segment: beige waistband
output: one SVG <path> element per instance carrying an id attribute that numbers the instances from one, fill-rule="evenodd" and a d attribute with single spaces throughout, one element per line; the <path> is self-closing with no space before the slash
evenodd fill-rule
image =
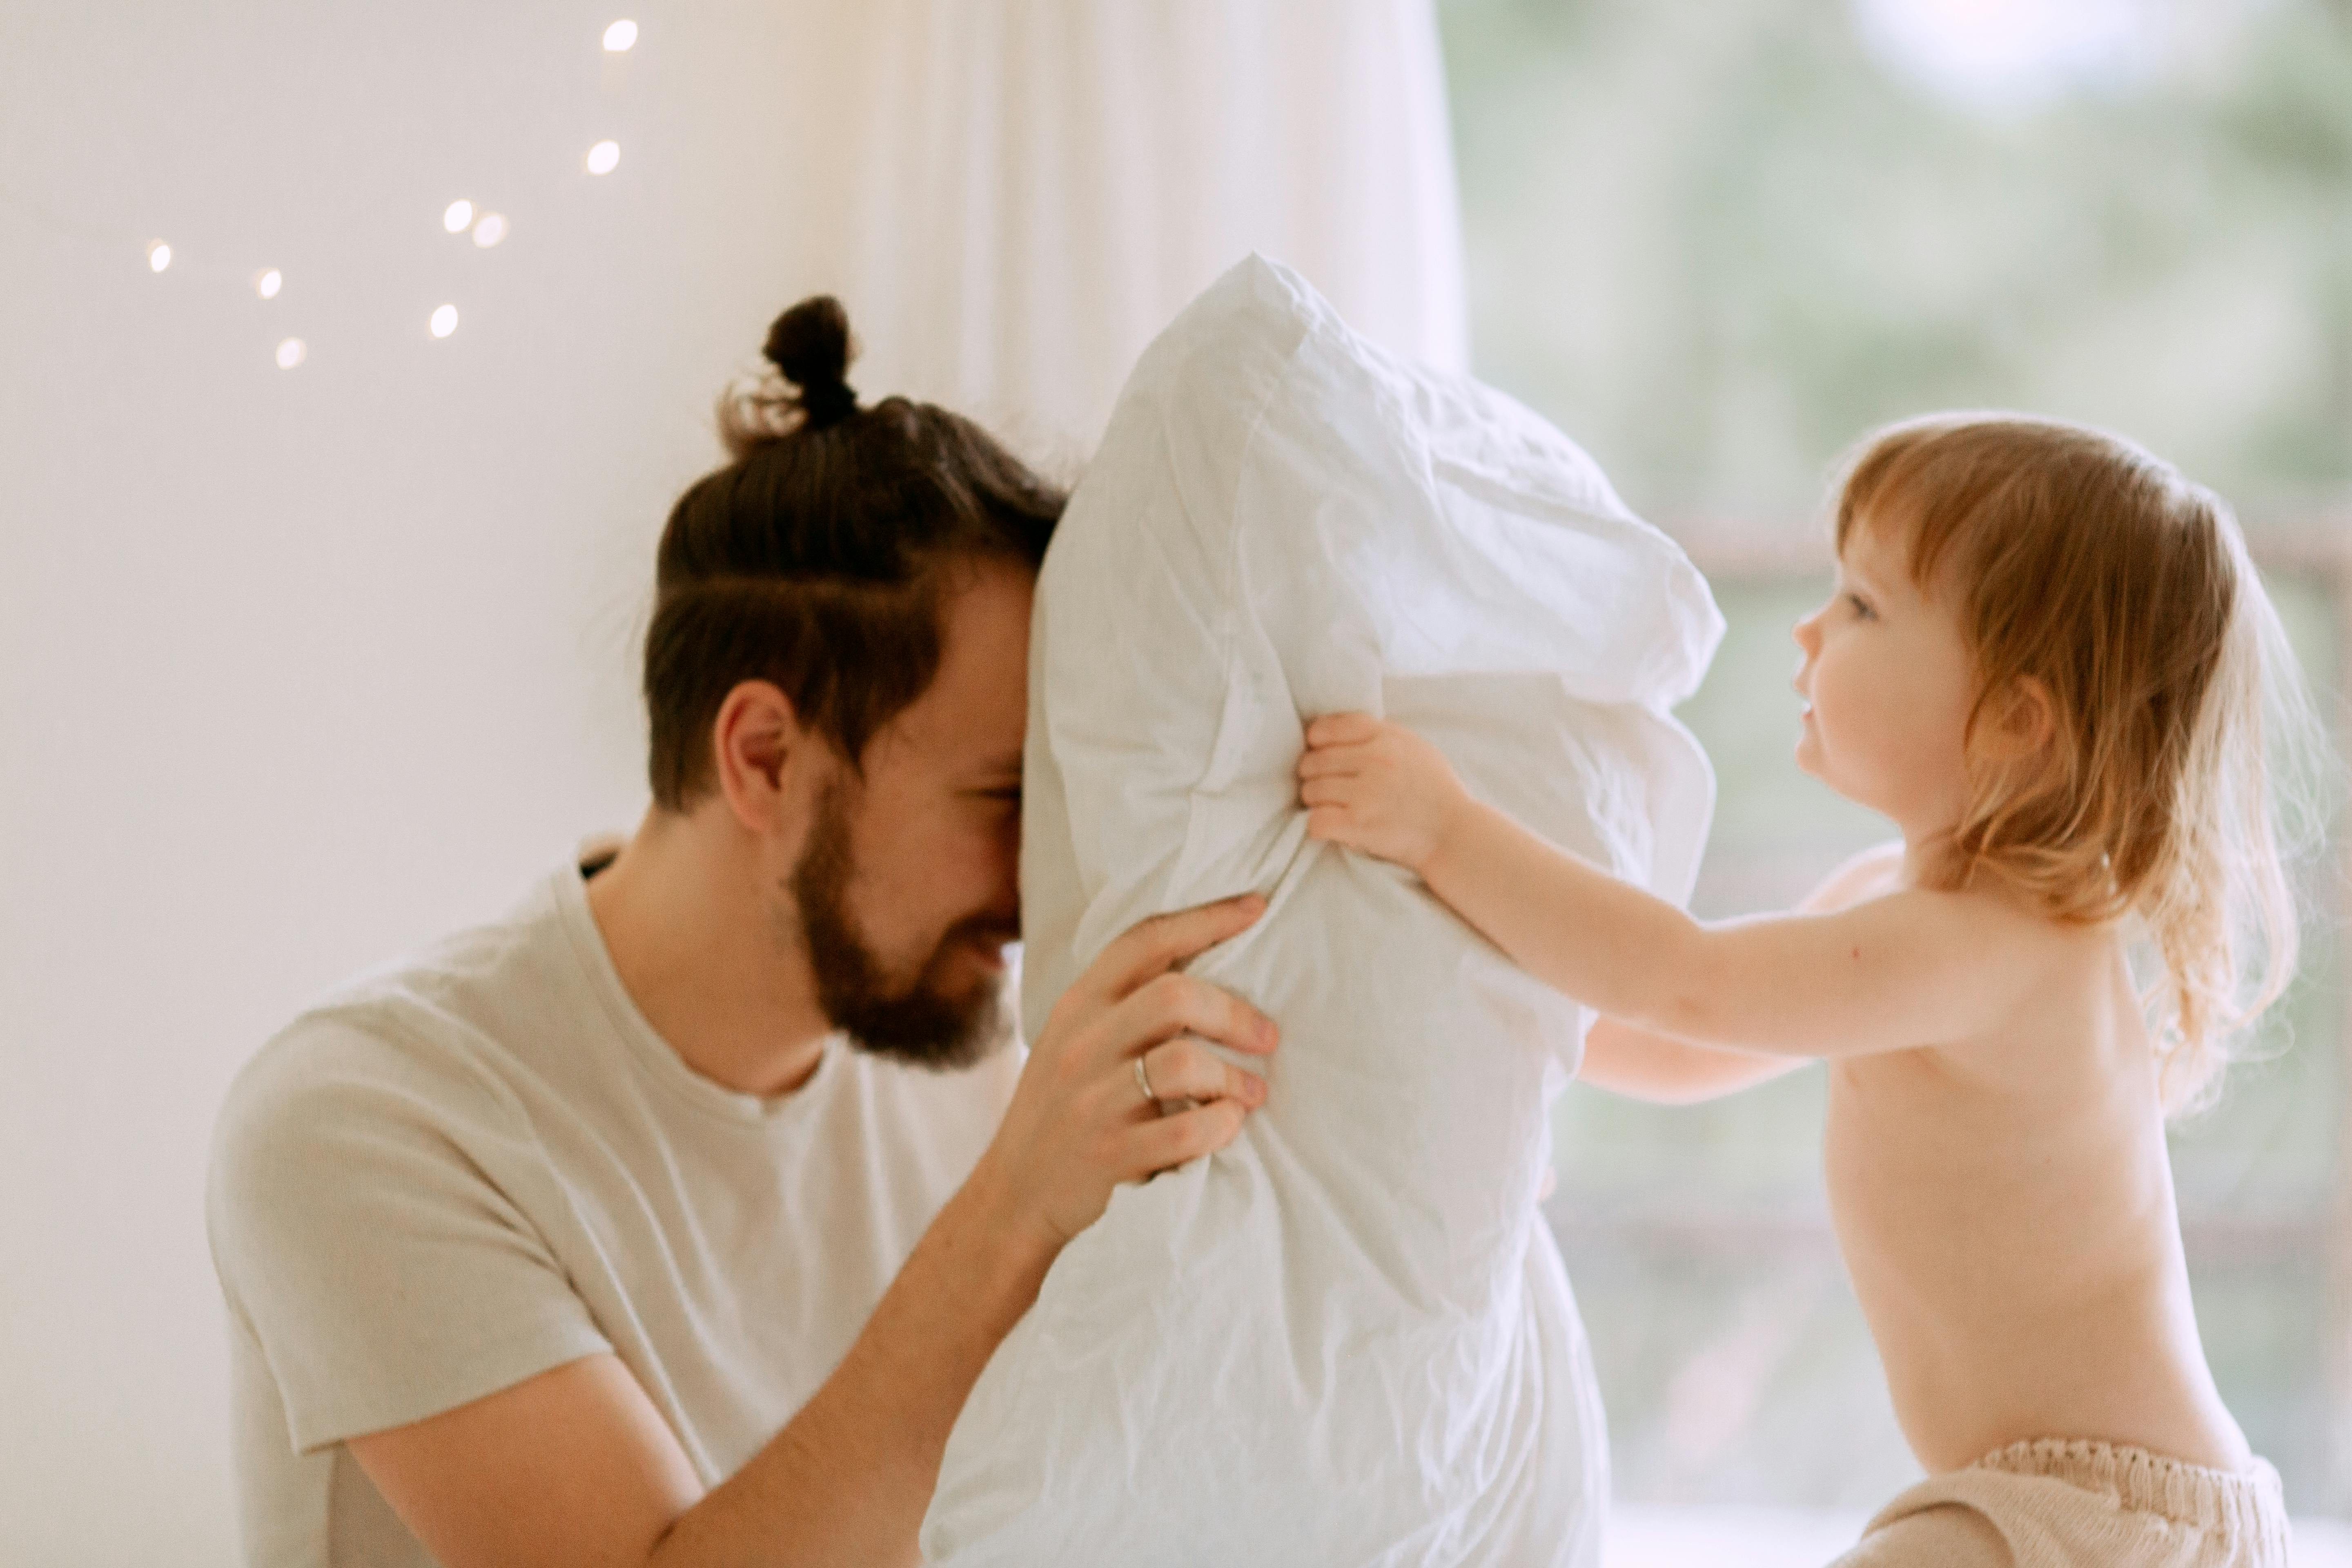
<path id="1" fill-rule="evenodd" d="M 2114 1498 L 2123 1507 L 2207 1531 L 2220 1531 L 2287 1550 L 2288 1528 L 2279 1477 L 2269 1462 L 2257 1458 L 2246 1471 L 2227 1471 L 2159 1456 L 2140 1448 L 2089 1440 L 2043 1439 L 2012 1444 L 1976 1462 L 1978 1468 L 2022 1476 L 2048 1478 Z"/>

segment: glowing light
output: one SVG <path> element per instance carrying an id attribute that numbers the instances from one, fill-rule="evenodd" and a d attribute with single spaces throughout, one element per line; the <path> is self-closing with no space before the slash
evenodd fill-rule
<path id="1" fill-rule="evenodd" d="M 430 320 L 430 331 L 436 339 L 446 339 L 456 331 L 457 323 L 457 311 L 453 304 L 444 304 L 434 311 Z"/>
<path id="2" fill-rule="evenodd" d="M 279 270 L 273 268 L 263 271 L 255 279 L 256 291 L 260 300 L 268 300 L 276 298 L 282 287 L 282 275 Z"/>
<path id="3" fill-rule="evenodd" d="M 299 338 L 289 338 L 278 343 L 276 353 L 276 362 L 280 370 L 290 370 L 301 364 L 307 357 L 307 346 Z"/>
<path id="4" fill-rule="evenodd" d="M 497 245 L 507 236 L 508 221 L 501 214 L 490 213 L 483 216 L 474 226 L 473 240 L 477 247 L 487 248 Z"/>
<path id="5" fill-rule="evenodd" d="M 146 254 L 152 271 L 160 274 L 170 266 L 173 257 L 172 247 L 165 242 L 156 241 L 150 246 Z"/>
<path id="6" fill-rule="evenodd" d="M 474 207 L 469 200 L 460 199 L 450 204 L 444 213 L 443 221 L 445 228 L 448 233 L 455 234 L 465 231 L 474 222 Z"/>
<path id="7" fill-rule="evenodd" d="M 2154 64 L 2157 26 L 2147 0 L 2073 0 L 2063 5 L 2044 0 L 1853 0 L 1857 24 L 1866 41 L 1889 62 L 1936 91 L 1975 106 L 1997 110 L 2022 107 L 2058 97 L 2079 84 L 2126 79 Z"/>
<path id="8" fill-rule="evenodd" d="M 620 150 L 616 142 L 607 140 L 596 143 L 587 154 L 586 166 L 589 173 L 597 175 L 607 174 L 616 167 L 620 158 Z"/>
<path id="9" fill-rule="evenodd" d="M 625 52 L 631 48 L 637 40 L 638 27 L 633 20 L 624 19 L 614 22 L 604 32 L 603 41 L 604 49 L 610 52 Z"/>

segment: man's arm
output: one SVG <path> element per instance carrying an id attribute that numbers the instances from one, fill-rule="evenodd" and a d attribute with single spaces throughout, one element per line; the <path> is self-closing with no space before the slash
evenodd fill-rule
<path id="1" fill-rule="evenodd" d="M 1173 971 L 1176 963 L 1245 929 L 1264 909 L 1250 898 L 1148 921 L 1112 944 L 1057 1004 L 1026 1064 L 1003 1127 L 968 1181 L 935 1218 L 838 1368 L 803 1409 L 741 1470 L 708 1493 L 648 1396 L 614 1356 L 593 1355 L 423 1422 L 349 1440 L 353 1456 L 406 1524 L 447 1567 L 684 1568 L 707 1564 L 910 1564 L 948 1435 L 988 1358 L 1030 1305 L 1060 1247 L 1100 1215 L 1114 1186 L 1224 1146 L 1264 1096 L 1261 1081 L 1178 1037 L 1193 1036 L 1262 1055 L 1276 1044 L 1273 1024 L 1232 996 Z M 1153 1080 L 1163 1098 L 1199 1100 L 1197 1108 L 1161 1118 L 1141 1099 L 1130 1059 L 1163 1040 L 1178 1043 L 1154 1056 Z"/>

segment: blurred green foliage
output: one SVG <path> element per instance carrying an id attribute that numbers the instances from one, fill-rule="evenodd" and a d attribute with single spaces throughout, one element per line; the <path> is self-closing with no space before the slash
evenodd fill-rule
<path id="1" fill-rule="evenodd" d="M 2002 114 L 1938 97 L 1873 57 L 1845 6 L 1822 0 L 1443 0 L 1478 368 L 1591 446 L 1636 507 L 1659 517 L 1783 515 L 1811 507 L 1834 457 L 1874 424 L 1937 406 L 2020 406 L 2123 429 L 2244 505 L 2335 494 L 2352 476 L 2352 7 L 2336 0 L 2206 5 L 2240 18 L 2180 44 L 2181 58 L 2144 79 Z"/>
<path id="2" fill-rule="evenodd" d="M 1467 239 L 1476 368 L 1591 447 L 1637 510 L 1673 525 L 1786 537 L 1817 514 L 1837 458 L 1874 424 L 1937 406 L 2019 406 L 2122 429 L 2222 490 L 2257 521 L 2338 512 L 2352 484 L 2352 5 L 2344 0 L 2225 0 L 2151 9 L 2204 18 L 2196 35 L 2137 75 L 2000 111 L 1936 94 L 1872 52 L 1846 5 L 1811 0 L 1441 0 Z M 1595 1343 L 1622 1496 L 1642 1500 L 1874 1507 L 1914 1472 L 1825 1226 L 1819 1177 L 1822 1076 L 1813 1069 L 1714 1106 L 1662 1110 L 1571 1088 L 1555 1119 L 1561 1185 L 1551 1207 Z M 2347 1093 L 2332 869 L 2314 867 L 2306 971 L 2211 1112 L 2176 1130 L 2175 1165 L 2202 1331 L 2225 1396 L 2303 1512 L 2352 1510 L 2352 1409 L 2342 1408 L 2338 1288 Z M 1709 679 L 1683 712 L 1718 769 L 1719 809 L 1694 908 L 1712 916 L 1783 906 L 1887 826 L 1796 770 L 1793 621 L 1823 595 L 1827 578 L 1717 580 L 1729 629 Z M 2273 595 L 2333 716 L 2337 605 L 2317 579 L 2273 574 Z"/>

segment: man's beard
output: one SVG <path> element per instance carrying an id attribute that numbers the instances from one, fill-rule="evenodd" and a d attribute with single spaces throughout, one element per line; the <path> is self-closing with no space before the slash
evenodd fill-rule
<path id="1" fill-rule="evenodd" d="M 799 910 L 801 934 L 814 972 L 820 1007 L 828 1020 L 857 1047 L 889 1058 L 940 1071 L 967 1067 L 985 1058 L 1005 1035 L 1002 985 L 984 982 L 965 1000 L 954 1000 L 934 989 L 936 979 L 960 945 L 1015 938 L 1001 917 L 977 916 L 960 921 L 946 932 L 919 973 L 903 987 L 893 990 L 847 906 L 847 889 L 855 870 L 845 786 L 836 780 L 824 791 L 806 846 L 788 884 Z"/>

